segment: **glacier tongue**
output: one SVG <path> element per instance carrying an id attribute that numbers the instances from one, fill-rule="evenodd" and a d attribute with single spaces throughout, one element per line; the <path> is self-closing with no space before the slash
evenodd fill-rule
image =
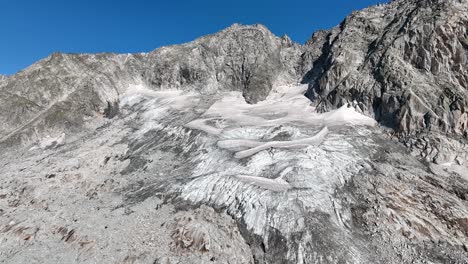
<path id="1" fill-rule="evenodd" d="M 394 253 L 386 247 L 374 247 L 375 253 L 367 251 L 372 240 L 358 235 L 360 222 L 371 223 L 375 217 L 388 225 L 373 231 L 390 234 L 396 230 L 404 230 L 416 238 L 425 241 L 416 224 L 403 224 L 401 218 L 405 217 L 417 223 L 431 219 L 435 221 L 433 229 L 428 229 L 432 236 L 446 237 L 442 220 L 434 220 L 434 213 L 420 221 L 418 217 L 423 211 L 388 193 L 379 193 L 374 196 L 378 204 L 370 207 L 373 202 L 359 200 L 362 193 L 375 192 L 376 185 L 371 182 L 382 181 L 381 186 L 406 185 L 416 189 L 427 184 L 413 180 L 414 174 L 430 178 L 423 170 L 424 166 L 414 159 L 404 159 L 405 152 L 386 137 L 376 125 L 374 120 L 359 113 L 352 107 L 347 105 L 327 113 L 317 113 L 303 93 L 307 87 L 302 84 L 276 87 L 266 100 L 254 105 L 246 104 L 239 92 L 222 93 L 204 102 L 195 96 L 186 99 L 186 108 L 171 109 L 184 117 L 177 121 L 178 127 L 168 126 L 165 119 L 156 121 L 163 125 L 158 128 L 176 137 L 183 147 L 180 151 L 189 158 L 185 161 L 191 168 L 166 188 L 191 204 L 207 204 L 218 210 L 226 212 L 239 223 L 244 237 L 252 249 L 255 259 L 265 258 L 267 263 L 321 262 L 325 258 L 334 264 L 344 261 L 352 263 L 369 262 L 385 259 L 399 250 L 401 237 L 391 237 L 395 244 Z M 389 211 L 387 205 L 383 205 L 380 199 L 389 199 L 409 209 L 408 213 Z M 439 196 L 435 199 L 449 200 L 454 204 L 452 209 L 460 213 L 465 212 L 462 205 L 451 198 Z M 362 221 L 356 214 L 356 206 L 367 208 Z M 273 252 L 282 253 L 282 257 L 275 259 Z M 422 191 L 415 191 L 414 196 L 424 195 Z M 456 244 L 464 243 L 462 239 L 450 242 Z M 187 95 L 180 93 L 180 99 Z M 151 107 L 161 107 L 152 103 Z"/>
<path id="2" fill-rule="evenodd" d="M 349 224 L 351 217 L 348 212 L 340 210 L 340 201 L 335 198 L 336 189 L 343 187 L 351 177 L 367 166 L 366 156 L 373 151 L 372 147 L 365 152 L 354 145 L 364 146 L 371 145 L 368 138 L 361 135 L 373 133 L 375 121 L 358 113 L 351 107 L 344 107 L 330 113 L 318 114 L 303 95 L 306 87 L 302 85 L 277 87 L 266 100 L 254 105 L 246 104 L 239 93 L 230 93 L 221 97 L 197 119 L 187 124 L 188 128 L 202 131 L 211 143 L 204 146 L 206 151 L 193 157 L 193 180 L 180 187 L 181 197 L 195 203 L 209 204 L 217 208 L 225 208 L 230 214 L 245 224 L 246 229 L 261 237 L 268 238 L 272 230 L 277 230 L 285 237 L 306 230 L 304 211 L 315 211 L 332 216 L 328 221 L 345 236 L 348 232 L 344 226 Z M 297 244 L 284 245 L 291 251 Z M 348 252 L 359 251 L 351 247 Z"/>

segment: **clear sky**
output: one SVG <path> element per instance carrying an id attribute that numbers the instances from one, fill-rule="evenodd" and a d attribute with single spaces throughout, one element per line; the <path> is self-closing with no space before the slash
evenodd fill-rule
<path id="1" fill-rule="evenodd" d="M 378 3 L 388 2 L 384 0 L 226 0 L 68 0 L 0 0 L 0 74 L 12 74 L 24 68 L 56 51 L 88 53 L 105 52 L 127 53 L 132 52 L 147 52 L 164 45 L 183 43 L 203 35 L 216 32 L 234 23 L 249 24 L 260 23 L 265 25 L 274 33 L 278 35 L 288 34 L 294 41 L 304 43 L 314 31 L 333 27 L 341 22 L 350 12 Z"/>

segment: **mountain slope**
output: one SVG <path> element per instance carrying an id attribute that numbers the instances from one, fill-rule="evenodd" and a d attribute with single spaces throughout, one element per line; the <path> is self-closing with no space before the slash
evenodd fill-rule
<path id="1" fill-rule="evenodd" d="M 399 0 L 352 13 L 337 28 L 316 32 L 304 46 L 292 42 L 287 36 L 278 38 L 262 25 L 236 25 L 185 44 L 159 48 L 149 54 L 55 54 L 0 82 L 0 262 L 13 263 L 377 263 L 465 263 L 468 258 L 468 152 L 465 123 L 466 81 L 466 1 Z"/>
<path id="2" fill-rule="evenodd" d="M 87 55 L 73 54 L 54 54 L 6 80 L 0 91 L 0 110 L 5 114 L 1 116 L 0 142 L 10 145 L 23 141 L 34 140 L 45 131 L 82 129 L 84 120 L 101 116 L 113 111 L 118 98 L 130 85 L 142 83 L 154 89 L 173 89 L 194 90 L 208 95 L 223 91 L 242 91 L 246 101 L 254 103 L 265 99 L 275 83 L 299 79 L 295 67 L 301 47 L 286 38 L 278 38 L 261 25 L 247 26 L 234 25 L 225 30 L 196 40 L 191 43 L 161 48 L 147 54 L 124 55 L 110 54 Z"/>
<path id="3" fill-rule="evenodd" d="M 4 113 L 0 118 L 2 125 L 0 132 L 1 141 L 9 145 L 17 144 L 23 141 L 33 140 L 47 132 L 52 133 L 56 131 L 71 131 L 83 128 L 84 120 L 107 114 L 105 110 L 115 105 L 119 93 L 127 89 L 128 83 L 138 80 L 135 74 L 129 74 L 125 65 L 129 56 L 108 54 L 92 55 L 62 54 L 56 53 L 8 79 L 0 90 L 0 110 Z"/>
<path id="4" fill-rule="evenodd" d="M 468 96 L 467 70 L 468 66 L 468 5 L 466 1 L 394 1 L 387 5 L 381 5 L 355 12 L 343 21 L 340 26 L 314 37 L 307 43 L 309 54 L 321 49 L 320 56 L 315 60 L 313 69 L 306 75 L 303 81 L 311 84 L 306 95 L 313 100 L 323 112 L 340 106 L 347 102 L 357 104 L 362 111 L 378 120 L 381 124 L 391 127 L 402 137 L 412 136 L 431 131 L 434 135 L 448 133 L 457 138 L 468 138 L 468 116 L 465 109 Z M 432 161 L 434 155 L 427 157 Z"/>

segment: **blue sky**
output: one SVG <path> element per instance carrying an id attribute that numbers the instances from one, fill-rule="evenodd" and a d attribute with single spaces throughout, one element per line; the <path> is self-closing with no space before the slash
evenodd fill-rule
<path id="1" fill-rule="evenodd" d="M 236 0 L 232 1 L 216 0 L 121 0 L 0 0 L 0 74 L 12 74 L 55 52 L 84 52 L 88 53 L 105 52 L 127 53 L 132 52 L 147 52 L 164 45 L 183 43 L 203 35 L 216 32 L 234 23 L 249 24 L 260 23 L 265 25 L 274 33 L 278 35 L 288 34 L 295 41 L 304 43 L 314 31 L 333 27 L 343 20 L 350 12 L 378 3 L 386 2 L 386 0 L 279 0 Z"/>

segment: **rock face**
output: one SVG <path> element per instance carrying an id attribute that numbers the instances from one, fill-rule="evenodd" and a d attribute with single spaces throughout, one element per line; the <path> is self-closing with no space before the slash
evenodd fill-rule
<path id="1" fill-rule="evenodd" d="M 306 95 L 315 102 L 320 110 L 325 111 L 338 107 L 348 102 L 356 105 L 366 114 L 372 116 L 382 124 L 393 128 L 401 136 L 406 137 L 429 131 L 468 138 L 468 115 L 465 110 L 468 97 L 468 33 L 466 29 L 468 25 L 468 1 L 393 1 L 389 4 L 376 6 L 351 14 L 337 27 L 329 31 L 316 33 L 307 44 L 307 51 L 305 57 L 314 59 L 312 70 L 308 72 L 303 81 L 311 84 Z"/>
<path id="2" fill-rule="evenodd" d="M 130 81 L 138 81 L 138 75 L 131 74 L 126 69 L 125 65 L 139 56 L 134 56 L 107 54 L 92 55 L 62 54 L 56 53 L 7 79 L 0 88 L 0 110 L 3 114 L 0 117 L 1 126 L 0 131 L 0 140 L 4 145 L 11 146 L 21 142 L 38 139 L 45 133 L 52 133 L 56 131 L 76 131 L 83 129 L 84 121 L 101 116 L 113 117 L 119 94 L 126 89 Z"/>
<path id="3" fill-rule="evenodd" d="M 262 25 L 248 26 L 242 26 L 236 24 L 216 34 L 206 36 L 184 45 L 166 47 L 158 49 L 147 56 L 147 66 L 144 75 L 151 86 L 166 88 L 179 88 L 199 91 L 211 94 L 221 91 L 242 91 L 247 102 L 254 103 L 265 99 L 277 81 L 288 80 L 296 80 L 298 75 L 294 70 L 294 63 L 290 62 L 298 59 L 296 55 L 300 53 L 300 46 L 292 42 L 288 37 L 278 38 Z"/>
<path id="4" fill-rule="evenodd" d="M 236 25 L 186 44 L 164 47 L 149 53 L 133 54 L 55 54 L 12 76 L 0 78 L 0 262 L 17 263 L 365 263 L 465 263 L 468 258 L 468 159 L 466 102 L 467 98 L 467 1 L 398 0 L 352 13 L 337 28 L 316 32 L 304 46 L 292 42 L 287 36 L 277 37 L 261 25 L 246 26 Z"/>

